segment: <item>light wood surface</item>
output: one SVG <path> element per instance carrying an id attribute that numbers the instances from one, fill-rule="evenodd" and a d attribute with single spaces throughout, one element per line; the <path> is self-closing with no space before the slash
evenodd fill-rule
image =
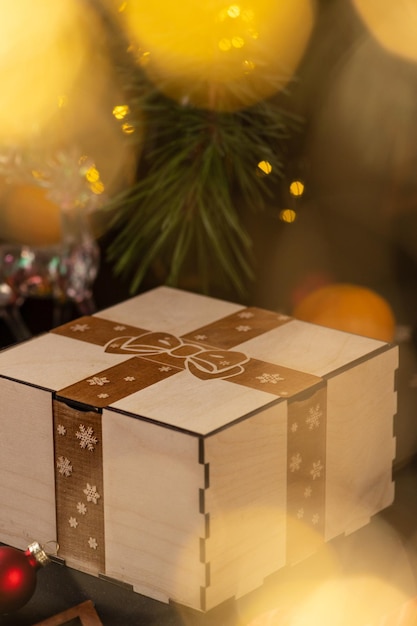
<path id="1" fill-rule="evenodd" d="M 41 545 L 46 542 L 56 540 L 55 504 L 55 490 L 53 444 L 52 406 L 50 393 L 12 381 L 0 378 L 0 533 L 1 541 L 21 549 L 26 549 L 31 542 L 38 541 Z"/>
<path id="2" fill-rule="evenodd" d="M 106 574 L 111 577 L 131 583 L 138 592 L 163 601 L 173 598 L 177 601 L 192 606 L 200 606 L 200 587 L 205 584 L 205 569 L 200 560 L 200 538 L 204 537 L 204 518 L 199 509 L 200 490 L 204 489 L 204 467 L 199 462 L 199 443 L 197 438 L 105 410 L 103 414 L 102 430 L 103 434 L 103 473 L 105 500 Z"/>
<path id="3" fill-rule="evenodd" d="M 205 492 L 205 510 L 209 518 L 209 531 L 205 546 L 205 558 L 210 568 L 211 583 L 205 590 L 206 608 L 210 608 L 232 596 L 240 596 L 261 585 L 265 577 L 282 567 L 286 561 L 286 538 L 287 458 L 286 454 L 287 402 L 283 401 L 243 422 L 207 438 L 204 443 L 204 459 L 208 466 L 209 485 Z"/>
<path id="4" fill-rule="evenodd" d="M 168 288 L 159 288 L 0 353 L 0 499 L 0 541 L 23 548 L 32 540 L 43 542 L 65 536 L 65 556 L 70 566 L 96 575 L 100 573 L 133 586 L 137 592 L 165 602 L 172 601 L 204 611 L 232 597 L 240 597 L 258 587 L 274 572 L 307 556 L 324 542 L 367 525 L 371 517 L 393 501 L 392 465 L 395 453 L 393 422 L 396 409 L 395 372 L 398 366 L 398 349 L 378 341 L 315 326 L 266 312 Z M 88 559 L 70 542 L 81 534 Z M 100 519 L 83 512 L 83 503 Z M 56 391 L 56 399 L 53 424 L 52 401 Z"/>
<path id="5" fill-rule="evenodd" d="M 392 481 L 392 466 L 395 456 L 395 446 L 393 417 L 396 411 L 396 396 L 393 373 L 398 365 L 398 354 L 395 348 L 327 380 L 328 382 L 327 459 L 326 516 L 326 540 L 345 532 L 348 533 L 367 523 L 372 515 L 392 503 L 394 496 L 394 485 Z"/>

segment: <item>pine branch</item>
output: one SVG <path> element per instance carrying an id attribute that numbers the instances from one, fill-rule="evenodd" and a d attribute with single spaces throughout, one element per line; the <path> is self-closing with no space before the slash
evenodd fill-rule
<path id="1" fill-rule="evenodd" d="M 195 256 L 196 270 L 201 279 L 201 288 L 208 292 L 214 276 L 221 275 L 225 284 L 244 298 L 249 283 L 253 280 L 251 240 L 242 223 L 242 212 L 239 208 L 261 211 L 283 173 L 283 147 L 297 126 L 298 120 L 287 115 L 272 101 L 235 113 L 218 113 L 182 106 L 157 94 L 143 98 L 142 111 L 148 121 L 146 145 L 137 182 L 127 191 L 115 198 L 107 207 L 112 218 L 111 224 L 118 233 L 109 250 L 110 259 L 114 262 L 117 273 L 131 276 L 131 291 L 137 291 L 147 272 L 158 258 L 167 265 L 166 282 L 177 286 L 191 256 Z M 271 175 L 263 177 L 257 175 L 257 162 L 267 160 L 272 166 Z"/>

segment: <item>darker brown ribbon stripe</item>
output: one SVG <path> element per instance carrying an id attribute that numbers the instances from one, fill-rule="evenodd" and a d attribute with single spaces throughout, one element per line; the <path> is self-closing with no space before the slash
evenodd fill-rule
<path id="1" fill-rule="evenodd" d="M 287 539 L 287 562 L 295 562 L 307 556 L 323 541 L 325 508 L 326 408 L 326 384 L 320 377 L 256 359 L 231 348 L 289 322 L 290 318 L 255 308 L 247 308 L 179 337 L 166 333 L 155 332 L 97 317 L 84 317 L 50 331 L 56 334 L 104 347 L 105 353 L 126 354 L 125 361 L 96 373 L 57 392 L 61 398 L 71 399 L 86 405 L 102 408 L 186 369 L 199 378 L 205 380 L 219 378 L 281 397 L 288 397 L 287 472 L 287 504 L 288 516 Z M 91 415 L 55 403 L 56 462 L 59 535 L 66 553 L 105 571 L 101 442 L 101 414 Z M 81 436 L 90 428 L 94 450 L 79 449 Z M 82 470 L 79 477 L 81 481 L 77 489 L 72 477 L 66 475 L 73 467 Z M 71 447 L 68 438 L 72 427 L 78 430 L 72 434 Z M 300 527 L 311 531 L 300 535 Z M 89 467 L 82 467 L 87 457 Z M 73 415 L 66 421 L 66 412 Z"/>
<path id="2" fill-rule="evenodd" d="M 82 317 L 50 332 L 101 346 L 106 353 L 125 354 L 129 358 L 124 362 L 101 371 L 61 390 L 58 395 L 101 408 L 164 379 L 186 368 L 195 376 L 203 380 L 219 378 L 247 387 L 263 391 L 279 397 L 290 397 L 321 382 L 321 378 L 307 373 L 251 358 L 244 353 L 230 350 L 234 346 L 254 338 L 288 322 L 291 318 L 253 307 L 249 307 L 184 335 L 179 338 L 168 333 L 155 332 L 97 317 Z"/>

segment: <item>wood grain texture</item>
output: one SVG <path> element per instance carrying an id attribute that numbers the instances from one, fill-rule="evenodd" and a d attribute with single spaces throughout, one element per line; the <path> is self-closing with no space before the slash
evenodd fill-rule
<path id="1" fill-rule="evenodd" d="M 240 596 L 261 585 L 265 577 L 286 564 L 286 536 L 287 458 L 286 454 L 287 402 L 283 401 L 228 429 L 207 438 L 204 443 L 204 460 L 209 470 L 209 486 L 205 491 L 205 511 L 209 517 L 209 534 L 205 543 L 205 558 L 210 568 L 210 585 L 205 589 L 206 609 L 234 596 Z"/>
<path id="2" fill-rule="evenodd" d="M 340 368 L 345 367 L 350 363 L 364 357 L 370 358 L 371 354 L 386 346 L 383 342 L 353 334 L 346 333 L 293 319 L 290 323 L 272 330 L 252 340 L 238 344 L 235 348 L 249 353 L 253 358 L 279 363 L 286 367 L 323 377 Z"/>
<path id="3" fill-rule="evenodd" d="M 15 379 L 53 391 L 56 391 L 86 377 L 91 376 L 103 369 L 115 365 L 127 359 L 125 355 L 108 354 L 104 352 L 102 346 L 98 346 L 51 333 L 48 333 L 18 345 L 12 349 L 0 352 L 0 375 Z"/>
<path id="4" fill-rule="evenodd" d="M 166 332 L 181 336 L 193 330 L 238 311 L 243 307 L 240 305 L 198 294 L 191 293 L 173 288 L 162 286 L 130 299 L 124 302 L 100 311 L 96 316 L 114 320 L 120 323 L 137 324 L 139 319 L 142 326 L 146 328 L 151 328 L 155 331 Z"/>
<path id="5" fill-rule="evenodd" d="M 327 470 L 326 447 L 327 421 L 327 387 L 324 383 L 320 388 L 312 392 L 303 394 L 303 397 L 292 399 L 288 405 L 288 420 L 287 443 L 288 458 L 287 469 L 287 564 L 292 565 L 310 556 L 319 549 L 324 541 L 324 532 L 326 516 L 325 495 Z"/>
<path id="6" fill-rule="evenodd" d="M 398 365 L 398 351 L 395 347 L 370 360 L 366 361 L 328 380 L 327 437 L 326 529 L 325 535 L 327 540 L 345 532 L 349 533 L 366 524 L 372 515 L 391 504 L 394 496 L 394 485 L 392 481 L 392 464 L 395 457 L 395 441 L 393 433 L 393 416 L 396 411 L 396 393 L 394 389 L 394 372 Z"/>
<path id="7" fill-rule="evenodd" d="M 205 520 L 199 509 L 200 492 L 205 483 L 204 466 L 199 463 L 199 451 L 198 438 L 164 428 L 109 411 L 104 410 L 102 421 L 103 445 L 103 472 L 105 500 L 106 575 L 122 581 L 126 581 L 133 585 L 136 591 L 166 602 L 170 598 L 187 605 L 200 607 L 200 588 L 205 582 L 205 567 L 200 561 L 200 538 L 204 536 Z"/>
<path id="8" fill-rule="evenodd" d="M 55 443 L 55 466 L 57 537 L 60 557 L 71 567 L 98 575 L 105 570 L 105 546 L 103 509 L 104 504 L 101 420 L 101 414 L 95 411 L 86 411 L 71 407 L 61 401 L 53 400 L 53 412 Z"/>
<path id="9" fill-rule="evenodd" d="M 139 393 L 130 395 L 113 404 L 112 408 L 141 415 L 176 428 L 183 429 L 201 435 L 206 435 L 217 429 L 227 426 L 248 413 L 257 410 L 277 400 L 275 396 L 264 391 L 247 388 L 222 380 L 202 381 L 185 371 L 180 373 L 143 390 Z"/>
<path id="10" fill-rule="evenodd" d="M 55 504 L 52 413 L 52 402 L 50 393 L 5 379 L 0 379 L 0 503 L 0 537 L 3 542 L 25 550 L 32 541 L 44 542 L 56 540 Z"/>

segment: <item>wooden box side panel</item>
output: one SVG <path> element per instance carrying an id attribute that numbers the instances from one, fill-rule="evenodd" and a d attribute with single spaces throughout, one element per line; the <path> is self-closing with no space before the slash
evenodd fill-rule
<path id="1" fill-rule="evenodd" d="M 56 540 L 55 494 L 53 444 L 52 409 L 51 393 L 6 379 L 0 378 L 0 503 L 0 541 L 22 549 L 35 540 L 41 543 Z"/>
<path id="2" fill-rule="evenodd" d="M 287 403 L 283 401 L 243 421 L 208 438 L 205 442 L 205 462 L 208 466 L 209 484 L 205 492 L 205 508 L 208 519 L 208 535 L 205 545 L 205 555 L 210 573 L 210 583 L 206 590 L 206 609 L 210 609 L 219 603 L 233 596 L 239 597 L 262 585 L 265 577 L 282 567 L 286 560 L 287 442 Z"/>
<path id="3" fill-rule="evenodd" d="M 394 387 L 394 373 L 398 366 L 398 351 L 395 347 L 371 359 L 330 379 L 328 384 L 327 448 L 326 493 L 326 525 L 325 538 L 328 540 L 340 534 L 352 532 L 369 522 L 370 517 L 392 503 L 394 495 L 394 485 L 392 479 L 392 467 L 395 454 L 395 439 L 393 435 L 393 419 L 396 412 L 396 393 Z"/>
<path id="4" fill-rule="evenodd" d="M 204 518 L 199 509 L 200 494 L 204 486 L 204 467 L 199 462 L 198 438 L 111 411 L 104 411 L 102 419 L 104 503 L 106 549 L 106 575 L 132 584 L 135 591 L 165 602 L 171 599 L 185 605 L 200 609 L 200 588 L 205 582 L 205 571 L 200 559 L 200 541 L 204 534 Z"/>

